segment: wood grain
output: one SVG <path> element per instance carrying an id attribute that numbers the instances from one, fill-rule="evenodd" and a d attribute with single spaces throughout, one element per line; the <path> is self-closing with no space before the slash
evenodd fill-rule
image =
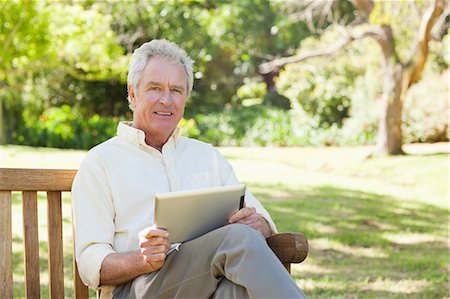
<path id="1" fill-rule="evenodd" d="M 11 191 L 70 191 L 73 179 L 76 173 L 76 170 L 50 169 L 24 169 L 0 168 L 0 190 Z"/>
<path id="2" fill-rule="evenodd" d="M 74 279 L 74 288 L 75 298 L 78 299 L 88 299 L 89 297 L 89 290 L 87 286 L 83 284 L 79 275 L 76 259 L 75 248 L 75 241 L 73 244 L 73 259 Z M 73 220 L 72 223 L 72 234 L 74 237 L 73 228 L 74 230 L 73 224 Z"/>
<path id="3" fill-rule="evenodd" d="M 283 264 L 284 263 L 299 263 L 306 259 L 308 252 L 308 244 L 307 240 L 303 234 L 297 233 L 281 233 L 268 238 L 267 241 L 268 244 Z"/>
<path id="4" fill-rule="evenodd" d="M 59 298 L 64 298 L 64 282 L 63 259 L 63 246 L 62 223 L 62 215 L 61 192 L 53 191 L 49 191 L 47 195 L 48 223 L 48 242 L 49 240 L 48 252 L 49 288 L 50 298 L 56 299 Z"/>
<path id="5" fill-rule="evenodd" d="M 13 299 L 13 287 L 12 264 L 12 219 L 11 208 L 11 191 L 0 191 L 0 297 L 7 299 Z"/>
<path id="6" fill-rule="evenodd" d="M 40 279 L 39 256 L 38 222 L 37 192 L 31 191 L 24 191 L 22 204 L 23 212 L 24 245 L 25 285 L 25 290 L 26 298 L 35 299 L 40 297 Z"/>

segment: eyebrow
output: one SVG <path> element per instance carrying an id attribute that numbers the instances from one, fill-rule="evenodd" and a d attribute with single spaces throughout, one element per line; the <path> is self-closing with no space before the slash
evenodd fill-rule
<path id="1" fill-rule="evenodd" d="M 160 82 L 156 81 L 150 81 L 148 82 L 147 82 L 145 86 L 147 87 L 150 86 L 163 86 L 164 84 Z M 184 91 L 185 91 L 186 88 L 182 85 L 177 84 L 174 84 L 170 85 L 170 88 L 175 88 L 180 89 Z"/>

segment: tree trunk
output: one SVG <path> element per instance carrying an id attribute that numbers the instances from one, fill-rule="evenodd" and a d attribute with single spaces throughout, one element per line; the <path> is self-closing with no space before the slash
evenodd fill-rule
<path id="1" fill-rule="evenodd" d="M 401 125 L 402 105 L 402 87 L 403 68 L 401 64 L 389 62 L 385 69 L 383 93 L 382 98 L 382 109 L 379 122 L 379 127 L 377 144 L 377 148 L 376 152 L 379 154 L 388 154 L 392 155 L 403 154 L 402 146 L 403 142 L 403 137 Z"/>
<path id="2" fill-rule="evenodd" d="M 382 100 L 383 101 L 379 124 L 378 136 L 376 154 L 386 154 L 395 155 L 404 153 L 402 149 L 403 141 L 403 137 L 401 125 L 402 107 L 403 66 L 400 62 L 398 56 L 395 51 L 392 29 L 389 25 L 384 25 L 380 28 L 384 34 L 376 39 L 383 51 L 384 76 L 384 80 Z"/>

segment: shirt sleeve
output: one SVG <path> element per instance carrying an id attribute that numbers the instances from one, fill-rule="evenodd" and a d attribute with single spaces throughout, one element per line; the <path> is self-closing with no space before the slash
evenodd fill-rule
<path id="1" fill-rule="evenodd" d="M 98 288 L 100 281 L 100 271 L 102 263 L 105 257 L 114 251 L 112 247 L 115 229 L 114 226 L 114 210 L 111 193 L 108 182 L 106 173 L 102 163 L 94 152 L 90 152 L 81 165 L 75 177 L 72 188 L 72 210 L 73 216 L 76 258 L 81 279 L 85 284 L 93 288 Z"/>
<path id="2" fill-rule="evenodd" d="M 219 151 L 215 149 L 219 166 L 222 184 L 223 185 L 232 185 L 239 184 L 239 182 L 230 163 L 223 157 Z M 245 200 L 247 207 L 254 207 L 257 213 L 261 215 L 268 223 L 273 233 L 277 233 L 277 229 L 275 224 L 270 216 L 268 212 L 263 206 L 251 193 L 246 187 Z"/>

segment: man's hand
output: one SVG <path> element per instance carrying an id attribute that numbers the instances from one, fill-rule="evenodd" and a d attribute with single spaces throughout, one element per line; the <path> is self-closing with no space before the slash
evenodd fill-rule
<path id="1" fill-rule="evenodd" d="M 253 207 L 244 207 L 233 214 L 229 219 L 230 224 L 234 223 L 238 223 L 247 225 L 261 232 L 264 236 L 266 238 L 272 235 L 271 229 L 267 221 L 260 214 L 256 213 L 256 209 Z"/>
<path id="2" fill-rule="evenodd" d="M 169 234 L 166 230 L 160 229 L 153 227 L 149 227 L 139 232 L 139 244 L 141 253 L 143 257 L 150 267 L 150 272 L 158 270 L 163 266 L 168 250 L 170 249 Z"/>

